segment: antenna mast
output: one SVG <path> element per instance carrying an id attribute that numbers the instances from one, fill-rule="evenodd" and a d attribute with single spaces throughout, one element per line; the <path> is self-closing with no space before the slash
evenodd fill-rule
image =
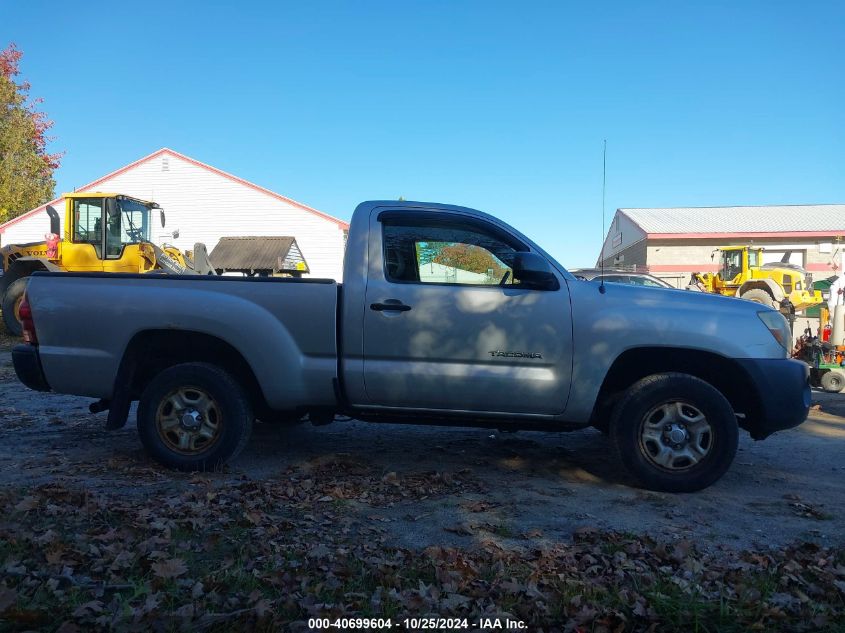
<path id="1" fill-rule="evenodd" d="M 602 192 L 602 207 L 601 211 L 602 219 L 602 228 L 600 260 L 600 285 L 599 289 L 600 293 L 604 294 L 606 290 L 604 284 L 604 245 L 606 240 L 605 217 L 606 183 L 606 165 L 607 143 L 605 138 L 603 144 L 603 169 Z"/>

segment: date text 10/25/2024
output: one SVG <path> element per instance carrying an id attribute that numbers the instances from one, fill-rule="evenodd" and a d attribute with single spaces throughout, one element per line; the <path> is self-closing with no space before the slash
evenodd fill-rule
<path id="1" fill-rule="evenodd" d="M 485 630 L 523 630 L 528 629 L 526 623 L 520 620 L 504 617 L 484 617 L 471 621 L 466 618 L 413 617 L 394 620 L 393 618 L 309 618 L 308 623 L 309 630 L 352 630 L 356 629 L 379 630 L 400 629 L 406 631 L 444 630 L 463 630 L 471 628 Z"/>

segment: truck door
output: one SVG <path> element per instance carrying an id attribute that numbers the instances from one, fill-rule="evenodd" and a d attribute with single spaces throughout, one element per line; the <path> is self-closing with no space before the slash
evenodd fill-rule
<path id="1" fill-rule="evenodd" d="M 72 239 L 70 243 L 66 242 L 62 245 L 62 266 L 71 271 L 103 271 L 102 255 L 103 241 L 103 214 L 104 198 L 72 198 Z"/>
<path id="2" fill-rule="evenodd" d="M 151 212 L 151 208 L 142 202 L 120 196 L 108 200 L 106 204 L 105 225 L 107 229 L 105 234 L 104 247 L 104 260 L 103 267 L 106 272 L 139 272 L 141 264 L 140 242 L 149 241 Z"/>
<path id="3" fill-rule="evenodd" d="M 436 211 L 375 211 L 370 220 L 370 240 L 378 240 L 380 248 L 370 248 L 364 310 L 363 366 L 366 394 L 371 406 L 544 414 L 558 414 L 564 410 L 570 386 L 572 357 L 571 316 L 567 284 L 561 279 L 554 290 L 533 290 L 513 278 L 512 267 L 516 253 L 530 249 L 499 226 L 473 216 Z"/>

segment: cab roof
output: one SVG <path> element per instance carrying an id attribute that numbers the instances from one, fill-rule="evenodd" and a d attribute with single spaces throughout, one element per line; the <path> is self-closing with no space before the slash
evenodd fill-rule
<path id="1" fill-rule="evenodd" d="M 158 207 L 157 203 L 152 202 L 119 193 L 109 192 L 98 192 L 82 191 L 80 192 L 64 193 L 62 197 L 67 199 L 84 198 L 122 198 L 131 200 L 142 204 L 146 206 Z"/>

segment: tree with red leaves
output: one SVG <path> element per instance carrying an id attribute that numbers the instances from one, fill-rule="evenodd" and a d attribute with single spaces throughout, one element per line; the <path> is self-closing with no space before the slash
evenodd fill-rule
<path id="1" fill-rule="evenodd" d="M 44 113 L 37 109 L 43 100 L 29 98 L 30 84 L 25 81 L 17 82 L 22 53 L 13 42 L 4 50 L 0 51 L 0 222 L 5 222 L 53 198 L 55 185 L 53 173 L 58 166 L 62 154 L 47 152 L 47 143 L 52 139 L 46 134 L 53 124 Z"/>
<path id="2" fill-rule="evenodd" d="M 483 248 L 468 244 L 457 243 L 442 245 L 430 260 L 442 265 L 476 273 L 491 274 L 493 279 L 500 279 L 506 270 L 502 265 L 490 252 Z"/>

